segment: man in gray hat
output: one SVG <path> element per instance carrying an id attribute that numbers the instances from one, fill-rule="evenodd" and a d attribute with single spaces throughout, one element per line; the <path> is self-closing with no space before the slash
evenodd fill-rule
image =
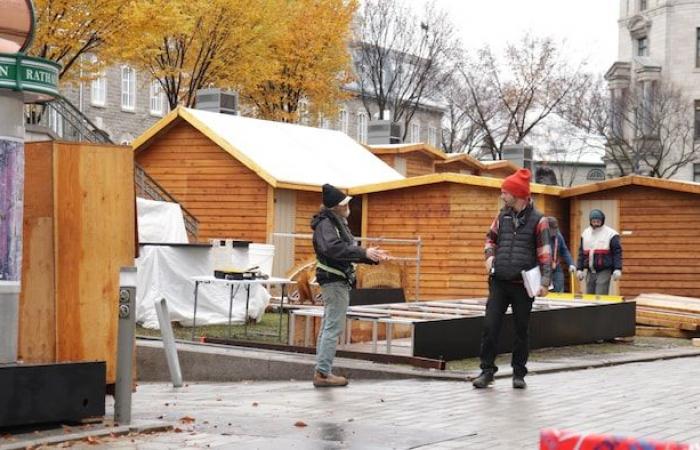
<path id="1" fill-rule="evenodd" d="M 323 325 L 318 337 L 317 348 L 317 362 L 312 384 L 316 387 L 334 387 L 345 386 L 349 383 L 346 377 L 333 375 L 331 369 L 336 350 L 337 341 L 345 326 L 347 309 L 349 304 L 349 293 L 355 281 L 355 271 L 353 263 L 362 263 L 375 264 L 388 258 L 388 253 L 376 247 L 363 248 L 357 245 L 349 229 L 347 219 L 350 213 L 349 203 L 351 198 L 330 184 L 324 184 L 322 193 L 323 205 L 319 213 L 312 218 L 311 225 L 313 232 L 313 244 L 317 259 L 316 279 L 320 286 L 324 305 Z"/>
<path id="2" fill-rule="evenodd" d="M 608 295 L 611 278 L 614 282 L 622 277 L 622 249 L 618 232 L 612 228 L 605 225 L 605 215 L 600 209 L 593 209 L 589 214 L 589 226 L 582 232 L 577 264 L 577 276 L 580 281 L 586 280 L 586 294 Z"/>

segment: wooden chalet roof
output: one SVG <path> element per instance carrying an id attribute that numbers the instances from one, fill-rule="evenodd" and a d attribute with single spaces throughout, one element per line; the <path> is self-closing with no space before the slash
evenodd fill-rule
<path id="1" fill-rule="evenodd" d="M 397 154 L 402 154 L 414 152 L 420 152 L 438 161 L 443 161 L 447 159 L 446 153 L 426 143 L 413 143 L 411 144 L 393 144 L 371 145 L 366 146 L 370 151 L 376 155 Z"/>
<path id="2" fill-rule="evenodd" d="M 136 153 L 145 151 L 158 136 L 184 120 L 272 186 L 278 188 L 318 191 L 323 184 L 329 182 L 340 188 L 347 188 L 362 185 L 400 180 L 404 177 L 361 145 L 340 131 L 321 129 L 286 123 L 269 121 L 178 107 L 167 115 L 134 141 L 133 148 Z"/>
<path id="3" fill-rule="evenodd" d="M 447 156 L 444 160 L 435 162 L 436 166 L 437 165 L 459 164 L 460 163 L 469 168 L 479 171 L 487 170 L 487 166 L 475 158 L 469 155 L 464 153 L 459 154 Z"/>
<path id="4" fill-rule="evenodd" d="M 561 198 L 568 198 L 628 186 L 641 186 L 696 194 L 700 194 L 700 183 L 688 182 L 655 178 L 649 177 L 631 175 L 622 177 L 599 182 L 587 184 L 565 189 L 561 193 Z"/>
<path id="5" fill-rule="evenodd" d="M 446 182 L 472 186 L 487 187 L 500 190 L 503 180 L 499 179 L 479 176 L 445 172 L 412 177 L 397 181 L 368 185 L 352 188 L 348 190 L 348 195 L 358 195 L 421 186 Z M 563 189 L 562 187 L 537 184 L 531 183 L 531 192 L 559 196 Z"/>

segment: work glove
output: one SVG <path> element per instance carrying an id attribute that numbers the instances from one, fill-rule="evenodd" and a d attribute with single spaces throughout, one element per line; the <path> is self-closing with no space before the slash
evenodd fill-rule
<path id="1" fill-rule="evenodd" d="M 576 272 L 578 280 L 581 281 L 583 281 L 586 275 L 586 271 L 582 270 L 580 270 Z"/>
<path id="2" fill-rule="evenodd" d="M 570 265 L 569 267 L 569 271 L 570 273 L 574 273 L 578 270 L 577 269 L 575 265 Z"/>
<path id="3" fill-rule="evenodd" d="M 622 275 L 622 271 L 620 270 L 614 270 L 612 274 L 612 280 L 616 281 L 620 279 Z"/>

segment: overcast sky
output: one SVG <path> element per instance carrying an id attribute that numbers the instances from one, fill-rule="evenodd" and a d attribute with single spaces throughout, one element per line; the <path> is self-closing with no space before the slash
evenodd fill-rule
<path id="1" fill-rule="evenodd" d="M 493 49 L 502 48 L 507 41 L 516 41 L 525 32 L 529 31 L 536 35 L 553 37 L 559 40 L 565 40 L 573 58 L 580 59 L 583 55 L 588 58 L 590 70 L 604 73 L 616 59 L 619 4 L 619 0 L 587 0 L 583 1 L 563 0 L 435 0 L 438 7 L 447 10 L 467 49 L 476 49 L 488 43 Z M 413 5 L 421 9 L 427 0 L 401 0 Z"/>

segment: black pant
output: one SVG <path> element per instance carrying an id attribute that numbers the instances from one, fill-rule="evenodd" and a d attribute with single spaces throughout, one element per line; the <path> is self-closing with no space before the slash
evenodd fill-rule
<path id="1" fill-rule="evenodd" d="M 529 296 L 523 283 L 499 280 L 491 277 L 489 283 L 489 296 L 486 308 L 480 355 L 482 371 L 487 371 L 495 373 L 498 369 L 495 363 L 501 326 L 508 306 L 511 305 L 515 332 L 511 364 L 514 376 L 523 377 L 527 374 L 526 365 L 529 353 L 529 319 L 533 301 Z"/>

